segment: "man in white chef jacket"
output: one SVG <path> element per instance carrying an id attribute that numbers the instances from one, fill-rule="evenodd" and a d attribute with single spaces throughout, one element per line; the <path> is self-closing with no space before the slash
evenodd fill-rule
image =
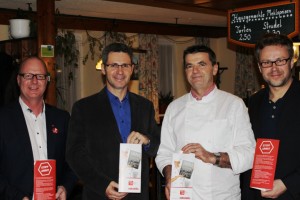
<path id="1" fill-rule="evenodd" d="M 229 93 L 219 90 L 215 84 L 213 76 L 217 75 L 218 67 L 215 54 L 209 47 L 197 45 L 186 48 L 183 57 L 186 77 L 191 87 L 190 92 L 177 99 L 170 104 L 166 111 L 162 125 L 161 136 L 161 143 L 155 160 L 158 168 L 165 178 L 166 182 L 165 194 L 168 200 L 170 196 L 171 170 L 172 159 L 172 155 L 179 152 L 195 154 L 196 159 L 191 179 L 193 188 L 192 199 L 202 200 L 220 200 L 224 199 L 237 200 L 241 199 L 240 182 L 239 177 L 242 172 L 252 168 L 255 148 L 255 141 L 248 114 L 247 109 L 242 99 Z"/>

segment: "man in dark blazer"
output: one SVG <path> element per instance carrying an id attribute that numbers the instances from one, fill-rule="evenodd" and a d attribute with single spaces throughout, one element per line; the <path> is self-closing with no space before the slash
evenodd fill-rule
<path id="1" fill-rule="evenodd" d="M 56 159 L 56 177 L 57 189 L 56 198 L 61 200 L 66 199 L 67 195 L 71 193 L 73 187 L 77 179 L 75 175 L 71 170 L 65 160 L 65 149 L 68 126 L 70 116 L 66 111 L 60 110 L 52 106 L 45 104 L 43 100 L 43 95 L 47 86 L 48 78 L 46 66 L 42 60 L 36 57 L 30 57 L 21 64 L 17 79 L 20 90 L 20 98 L 0 109 L 0 199 L 25 200 L 33 199 L 33 177 L 34 161 L 42 159 Z"/>
<path id="2" fill-rule="evenodd" d="M 88 200 L 111 199 L 124 199 L 149 200 L 149 158 L 156 155 L 159 143 L 159 130 L 154 118 L 155 112 L 152 104 L 149 100 L 128 91 L 128 84 L 133 71 L 134 66 L 132 63 L 132 50 L 127 46 L 120 43 L 113 43 L 105 48 L 102 54 L 103 67 L 102 72 L 106 77 L 106 87 L 98 93 L 86 98 L 80 100 L 74 104 L 71 117 L 67 145 L 67 160 L 71 167 L 84 184 L 83 193 L 83 199 Z M 141 193 L 130 193 L 118 192 L 119 159 L 120 143 L 142 144 L 142 180 Z"/>
<path id="3" fill-rule="evenodd" d="M 256 44 L 255 52 L 261 74 L 268 85 L 269 86 L 254 94 L 249 101 L 249 113 L 252 126 L 256 138 L 270 138 L 280 140 L 279 149 L 274 182 L 273 189 L 268 191 L 260 191 L 249 187 L 251 171 L 249 171 L 243 175 L 244 180 L 242 194 L 242 199 L 250 199 L 252 200 L 270 198 L 284 200 L 300 200 L 300 150 L 299 146 L 300 142 L 300 128 L 299 124 L 300 108 L 299 104 L 300 100 L 300 84 L 298 80 L 292 78 L 291 71 L 293 67 L 293 43 L 288 37 L 283 35 L 267 34 Z"/>

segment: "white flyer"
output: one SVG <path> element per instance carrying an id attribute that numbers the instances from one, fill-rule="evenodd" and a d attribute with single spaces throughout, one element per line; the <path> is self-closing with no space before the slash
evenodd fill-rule
<path id="1" fill-rule="evenodd" d="M 193 154 L 174 153 L 172 159 L 172 163 L 171 182 L 170 199 L 172 200 L 187 199 L 192 199 L 192 179 L 191 179 L 194 168 L 195 155 Z"/>
<path id="2" fill-rule="evenodd" d="M 142 162 L 141 164 L 142 156 L 142 145 L 140 144 L 133 144 L 121 143 L 120 145 L 119 166 L 119 186 L 118 191 L 120 192 L 135 193 L 140 193 L 141 191 L 141 168 Z"/>

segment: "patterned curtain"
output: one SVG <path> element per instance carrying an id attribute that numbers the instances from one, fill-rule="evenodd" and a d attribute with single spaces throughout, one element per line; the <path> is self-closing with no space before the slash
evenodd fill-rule
<path id="1" fill-rule="evenodd" d="M 155 118 L 158 123 L 159 123 L 159 117 L 158 94 L 158 37 L 155 35 L 143 34 L 139 34 L 139 48 L 148 51 L 144 54 L 139 54 L 139 93 L 140 95 L 145 97 L 153 102 L 155 110 Z"/>
<path id="2" fill-rule="evenodd" d="M 208 47 L 210 46 L 210 42 L 209 38 L 203 37 L 196 37 L 195 40 L 195 44 L 200 45 L 204 45 Z"/>
<path id="3" fill-rule="evenodd" d="M 246 97 L 259 89 L 259 82 L 258 77 L 259 73 L 257 65 L 254 59 L 253 53 L 253 49 L 249 48 L 241 47 L 237 47 L 236 60 L 236 64 L 235 83 L 234 94 L 242 98 L 246 98 Z"/>

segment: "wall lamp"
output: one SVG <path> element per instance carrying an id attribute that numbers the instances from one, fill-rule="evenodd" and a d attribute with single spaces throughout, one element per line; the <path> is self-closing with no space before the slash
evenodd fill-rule
<path id="1" fill-rule="evenodd" d="M 96 70 L 101 71 L 102 69 L 102 59 L 101 59 L 97 62 L 96 66 Z"/>

